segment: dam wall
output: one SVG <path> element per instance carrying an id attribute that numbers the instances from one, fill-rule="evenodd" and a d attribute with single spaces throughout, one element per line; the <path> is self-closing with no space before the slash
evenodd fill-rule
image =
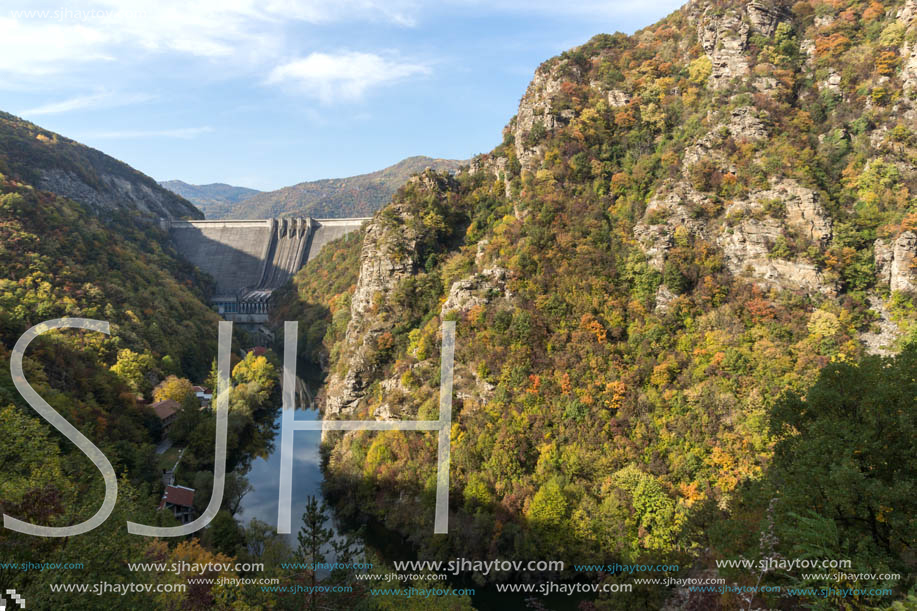
<path id="1" fill-rule="evenodd" d="M 288 218 L 274 218 L 261 220 L 180 221 L 161 219 L 162 227 L 167 230 L 173 243 L 180 254 L 191 263 L 214 278 L 216 287 L 210 301 L 225 317 L 242 322 L 266 322 L 272 292 L 287 283 L 306 262 L 315 257 L 326 243 L 357 229 L 369 218 L 337 219 Z"/>
<path id="2" fill-rule="evenodd" d="M 310 246 L 308 254 L 307 261 L 312 260 L 319 252 L 325 244 L 358 229 L 367 221 L 372 217 L 364 218 L 316 219 L 317 227 Z"/>
<path id="3" fill-rule="evenodd" d="M 257 287 L 262 276 L 276 230 L 276 221 L 272 219 L 253 221 L 171 221 L 169 229 L 169 234 L 179 253 L 196 267 L 212 276 L 216 282 L 216 296 L 234 296 L 244 289 Z"/>

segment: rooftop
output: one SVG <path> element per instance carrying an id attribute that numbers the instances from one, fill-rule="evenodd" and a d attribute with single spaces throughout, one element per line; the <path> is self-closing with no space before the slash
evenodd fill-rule
<path id="1" fill-rule="evenodd" d="M 167 399 L 150 405 L 160 420 L 165 420 L 175 414 L 180 410 L 181 406 L 179 403 L 171 399 Z"/>
<path id="2" fill-rule="evenodd" d="M 195 490 L 187 487 L 171 485 L 166 486 L 161 505 L 162 506 L 166 503 L 184 507 L 192 507 Z"/>

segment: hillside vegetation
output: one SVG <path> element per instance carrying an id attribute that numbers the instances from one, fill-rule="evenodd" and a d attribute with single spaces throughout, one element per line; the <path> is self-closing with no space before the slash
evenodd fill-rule
<path id="1" fill-rule="evenodd" d="M 104 214 L 112 211 L 134 217 L 202 218 L 202 214 L 188 201 L 163 188 L 154 180 L 131 167 L 99 151 L 4 112 L 0 111 L 0 173 L 18 177 L 31 185 L 83 203 L 97 213 Z"/>
<path id="2" fill-rule="evenodd" d="M 211 214 L 211 210 L 219 210 L 223 207 L 231 207 L 236 204 L 261 192 L 260 191 L 244 187 L 234 186 L 222 183 L 215 183 L 203 185 L 195 185 L 186 183 L 180 180 L 160 181 L 161 186 L 193 203 L 197 207 L 209 218 L 217 218 Z"/>
<path id="3" fill-rule="evenodd" d="M 455 171 L 463 162 L 415 156 L 403 160 L 391 166 L 372 173 L 343 178 L 308 181 L 274 191 L 258 193 L 238 201 L 209 202 L 201 206 L 208 219 L 250 219 L 274 217 L 309 216 L 316 218 L 340 218 L 369 216 L 388 203 L 396 190 L 405 183 L 410 176 L 428 167 L 445 172 Z"/>
<path id="4" fill-rule="evenodd" d="M 422 557 L 561 558 L 572 563 L 675 562 L 697 574 L 710 574 L 715 560 L 771 556 L 851 559 L 857 573 L 898 572 L 903 579 L 859 581 L 849 587 L 893 587 L 895 596 L 842 601 L 857 608 L 887 604 L 913 586 L 915 475 L 907 456 L 917 413 L 912 395 L 881 396 L 902 376 L 914 376 L 917 194 L 917 6 L 914 2 L 802 1 L 791 3 L 696 1 L 633 36 L 603 35 L 541 64 L 499 146 L 456 176 L 429 171 L 410 181 L 368 225 L 361 248 L 328 260 L 359 266 L 359 279 L 352 295 L 345 335 L 332 344 L 325 418 L 436 419 L 438 412 L 439 334 L 443 319 L 457 322 L 449 537 L 432 537 L 436 436 L 409 432 L 329 434 L 328 491 L 344 514 L 378 519 L 416 544 Z M 737 608 L 743 598 L 682 593 L 684 608 Z M 632 598 L 601 600 L 600 608 L 632 608 L 641 595 L 649 607 L 662 606 L 666 591 L 648 589 Z M 756 606 L 841 605 L 841 599 L 755 597 Z M 801 574 L 764 573 L 762 584 L 801 585 Z M 755 585 L 758 574 L 722 571 L 733 585 Z M 589 578 L 618 582 L 626 577 L 600 573 Z M 905 350 L 895 361 L 876 356 Z"/>

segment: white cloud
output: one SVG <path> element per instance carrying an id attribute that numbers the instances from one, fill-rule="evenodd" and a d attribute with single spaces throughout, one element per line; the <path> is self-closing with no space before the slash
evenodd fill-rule
<path id="1" fill-rule="evenodd" d="M 97 132 L 83 135 L 82 138 L 87 139 L 129 139 L 160 138 L 191 139 L 205 133 L 209 133 L 214 131 L 212 127 L 194 127 L 192 128 L 184 128 L 157 130 L 132 130 Z"/>
<path id="2" fill-rule="evenodd" d="M 20 115 L 26 117 L 63 113 L 85 109 L 106 109 L 150 101 L 154 97 L 146 94 L 132 94 L 126 95 L 107 92 L 102 92 L 94 94 L 79 96 L 29 109 L 20 111 Z"/>
<path id="3" fill-rule="evenodd" d="M 358 100 L 370 89 L 399 81 L 412 76 L 430 73 L 430 68 L 422 64 L 388 59 L 372 53 L 348 52 L 333 54 L 316 52 L 278 66 L 272 70 L 267 80 L 268 84 L 292 84 L 305 93 L 317 98 L 326 103 L 342 100 Z"/>
<path id="4" fill-rule="evenodd" d="M 283 36 L 285 28 L 297 22 L 317 24 L 344 21 L 378 21 L 403 25 L 413 25 L 416 3 L 410 0 L 233 0 L 203 0 L 192 2 L 181 0 L 75 0 L 65 8 L 42 2 L 13 0 L 0 18 L 0 72 L 25 78 L 64 73 L 78 65 L 101 61 L 126 61 L 136 54 L 173 53 L 202 58 L 260 62 L 271 61 L 283 55 Z"/>
<path id="5" fill-rule="evenodd" d="M 79 63 L 99 61 L 110 61 L 114 58 L 106 52 L 104 43 L 108 37 L 103 31 L 78 24 L 65 25 L 54 22 L 27 21 L 4 17 L 0 17 L 0 69 L 0 73 L 7 73 L 20 76 L 39 77 L 58 72 Z"/>

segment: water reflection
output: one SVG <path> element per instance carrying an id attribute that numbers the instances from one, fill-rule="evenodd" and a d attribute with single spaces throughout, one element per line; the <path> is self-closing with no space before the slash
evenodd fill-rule
<path id="1" fill-rule="evenodd" d="M 276 442 L 269 445 L 266 453 L 251 461 L 250 469 L 246 475 L 253 489 L 242 499 L 240 515 L 235 516 L 245 525 L 253 518 L 262 520 L 276 529 L 279 491 L 281 450 L 279 441 L 282 413 L 278 408 L 272 427 L 276 433 Z M 309 496 L 314 496 L 321 499 L 321 486 L 323 479 L 320 461 L 320 445 L 321 431 L 294 431 L 293 474 L 291 519 L 291 534 L 283 535 L 292 547 L 296 547 L 296 534 L 302 525 L 302 516 Z M 311 395 L 305 382 L 297 377 L 297 398 L 295 419 L 318 421 L 322 416 L 313 406 Z"/>

